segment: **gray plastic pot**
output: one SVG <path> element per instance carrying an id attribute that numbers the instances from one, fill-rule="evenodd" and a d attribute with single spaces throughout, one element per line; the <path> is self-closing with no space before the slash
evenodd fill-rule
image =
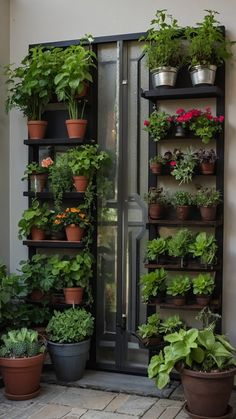
<path id="1" fill-rule="evenodd" d="M 89 352 L 90 344 L 90 339 L 85 341 L 77 343 L 65 344 L 61 344 L 50 341 L 47 342 L 47 345 L 54 369 L 58 380 L 67 382 L 79 380 L 83 375 L 85 367 Z"/>

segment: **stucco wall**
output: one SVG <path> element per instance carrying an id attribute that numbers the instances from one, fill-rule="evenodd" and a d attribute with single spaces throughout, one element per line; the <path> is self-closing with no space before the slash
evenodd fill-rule
<path id="1" fill-rule="evenodd" d="M 0 66 L 1 70 L 0 75 L 0 209 L 1 213 L 0 222 L 0 260 L 7 264 L 9 267 L 9 119 L 5 112 L 4 105 L 5 90 L 4 79 L 2 75 L 2 70 L 1 66 L 9 61 L 10 43 L 10 25 L 9 27 L 10 19 L 10 6 L 8 0 L 0 0 Z"/>
<path id="2" fill-rule="evenodd" d="M 180 0 L 176 2 L 169 0 L 149 0 L 145 1 L 137 0 L 103 0 L 86 2 L 79 0 L 11 0 L 11 61 L 18 62 L 27 51 L 28 45 L 34 43 L 73 39 L 78 38 L 86 33 L 91 33 L 95 36 L 109 35 L 123 33 L 141 32 L 147 29 L 156 9 L 167 8 L 178 20 L 181 25 L 192 25 L 202 18 L 205 9 L 219 10 L 221 23 L 226 26 L 227 33 L 232 39 L 236 39 L 236 28 L 235 24 L 236 4 L 234 0 L 223 2 L 219 0 L 200 0 L 193 2 L 186 0 Z M 235 68 L 231 65 L 227 65 L 226 76 L 226 121 L 225 162 L 225 234 L 224 287 L 224 321 L 225 331 L 229 334 L 236 345 L 236 329 L 235 325 L 236 311 L 236 289 L 235 285 L 236 259 L 236 179 L 236 144 L 235 140 L 236 118 L 236 75 Z M 26 256 L 27 252 L 16 238 L 17 230 L 17 222 L 24 208 L 27 204 L 21 193 L 23 189 L 20 179 L 27 159 L 27 151 L 23 143 L 26 132 L 25 122 L 19 112 L 13 112 L 10 119 L 10 169 L 11 173 L 10 186 L 11 248 L 11 268 L 15 269 L 20 259 Z"/>

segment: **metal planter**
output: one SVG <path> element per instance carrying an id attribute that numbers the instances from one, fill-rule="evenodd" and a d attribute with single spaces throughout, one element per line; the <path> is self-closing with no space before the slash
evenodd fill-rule
<path id="1" fill-rule="evenodd" d="M 161 67 L 154 69 L 151 71 L 152 75 L 152 80 L 153 88 L 164 87 L 174 87 L 176 82 L 177 72 L 177 68 L 171 67 Z"/>
<path id="2" fill-rule="evenodd" d="M 215 65 L 205 66 L 197 65 L 199 66 L 194 66 L 190 72 L 191 79 L 192 83 L 193 86 L 202 85 L 214 85 L 216 72 L 217 67 Z"/>

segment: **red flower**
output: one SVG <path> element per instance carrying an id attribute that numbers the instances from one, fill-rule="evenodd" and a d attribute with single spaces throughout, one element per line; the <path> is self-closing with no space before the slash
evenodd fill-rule
<path id="1" fill-rule="evenodd" d="M 170 161 L 170 166 L 175 167 L 177 163 L 175 162 L 177 161 Z"/>
<path id="2" fill-rule="evenodd" d="M 173 123 L 173 116 L 172 118 L 171 116 L 167 118 L 167 121 L 171 123 L 172 121 Z"/>
<path id="3" fill-rule="evenodd" d="M 148 126 L 147 127 L 150 125 L 150 121 L 146 120 L 144 120 L 144 126 Z"/>
<path id="4" fill-rule="evenodd" d="M 207 113 L 211 113 L 211 108 L 210 107 L 206 107 L 205 109 Z"/>
<path id="5" fill-rule="evenodd" d="M 182 115 L 181 114 L 185 113 L 185 110 L 183 108 L 179 108 L 176 110 L 176 114 L 178 115 Z"/>
<path id="6" fill-rule="evenodd" d="M 223 123 L 224 121 L 224 116 L 221 115 L 221 117 L 220 115 L 218 119 L 220 123 Z"/>

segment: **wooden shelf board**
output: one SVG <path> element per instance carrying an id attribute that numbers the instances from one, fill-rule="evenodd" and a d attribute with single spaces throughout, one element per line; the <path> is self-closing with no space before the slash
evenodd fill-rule
<path id="1" fill-rule="evenodd" d="M 215 227 L 220 226 L 224 223 L 223 222 L 222 220 L 208 221 L 193 219 L 186 220 L 170 219 L 162 219 L 158 220 L 150 219 L 149 217 L 149 220 L 147 224 L 147 226 L 151 225 L 162 226 L 169 226 L 167 225 L 174 226 L 180 226 L 184 225 L 189 226 L 194 226 Z"/>
<path id="2" fill-rule="evenodd" d="M 197 304 L 187 304 L 180 306 L 174 304 L 168 303 L 162 303 L 158 304 L 152 303 L 148 305 L 158 305 L 160 309 L 168 309 L 187 310 L 201 310 L 205 307 L 204 306 Z M 210 308 L 215 309 L 221 308 L 220 307 L 219 301 L 218 303 L 211 303 L 209 304 Z"/>
<path id="3" fill-rule="evenodd" d="M 148 269 L 153 269 L 164 268 L 165 270 L 176 271 L 187 271 L 192 272 L 190 271 L 205 272 L 214 272 L 219 270 L 220 269 L 219 265 L 215 265 L 207 267 L 206 268 L 200 265 L 189 265 L 182 267 L 179 266 L 181 265 L 167 264 L 161 264 L 147 263 L 143 266 Z"/>
<path id="4" fill-rule="evenodd" d="M 38 192 L 36 193 L 32 191 L 25 191 L 24 193 L 23 191 L 23 196 L 34 198 L 35 196 L 40 199 L 47 199 L 52 200 L 53 198 L 53 193 L 51 192 Z M 72 192 L 67 192 L 63 194 L 63 199 L 76 199 L 80 200 L 84 199 L 84 193 L 74 191 Z"/>
<path id="5" fill-rule="evenodd" d="M 199 87 L 176 88 L 167 88 L 161 87 L 159 88 L 141 92 L 141 96 L 146 99 L 150 100 L 154 102 L 158 100 L 170 100 L 181 99 L 202 98 L 219 97 L 223 96 L 222 90 L 216 86 L 197 86 Z"/>
<path id="6" fill-rule="evenodd" d="M 77 241 L 71 242 L 73 241 L 69 241 L 63 240 L 65 241 L 47 240 L 36 241 L 34 240 L 24 240 L 22 244 L 30 247 L 41 248 L 83 248 L 83 244 L 80 242 L 75 242 Z"/>
<path id="7" fill-rule="evenodd" d="M 51 138 L 46 138 L 44 139 L 35 140 L 25 139 L 24 142 L 25 145 L 36 146 L 55 145 L 60 145 L 73 146 L 77 145 L 84 144 L 84 140 L 79 138 L 72 139 L 66 138 L 55 138 L 49 139 Z"/>

